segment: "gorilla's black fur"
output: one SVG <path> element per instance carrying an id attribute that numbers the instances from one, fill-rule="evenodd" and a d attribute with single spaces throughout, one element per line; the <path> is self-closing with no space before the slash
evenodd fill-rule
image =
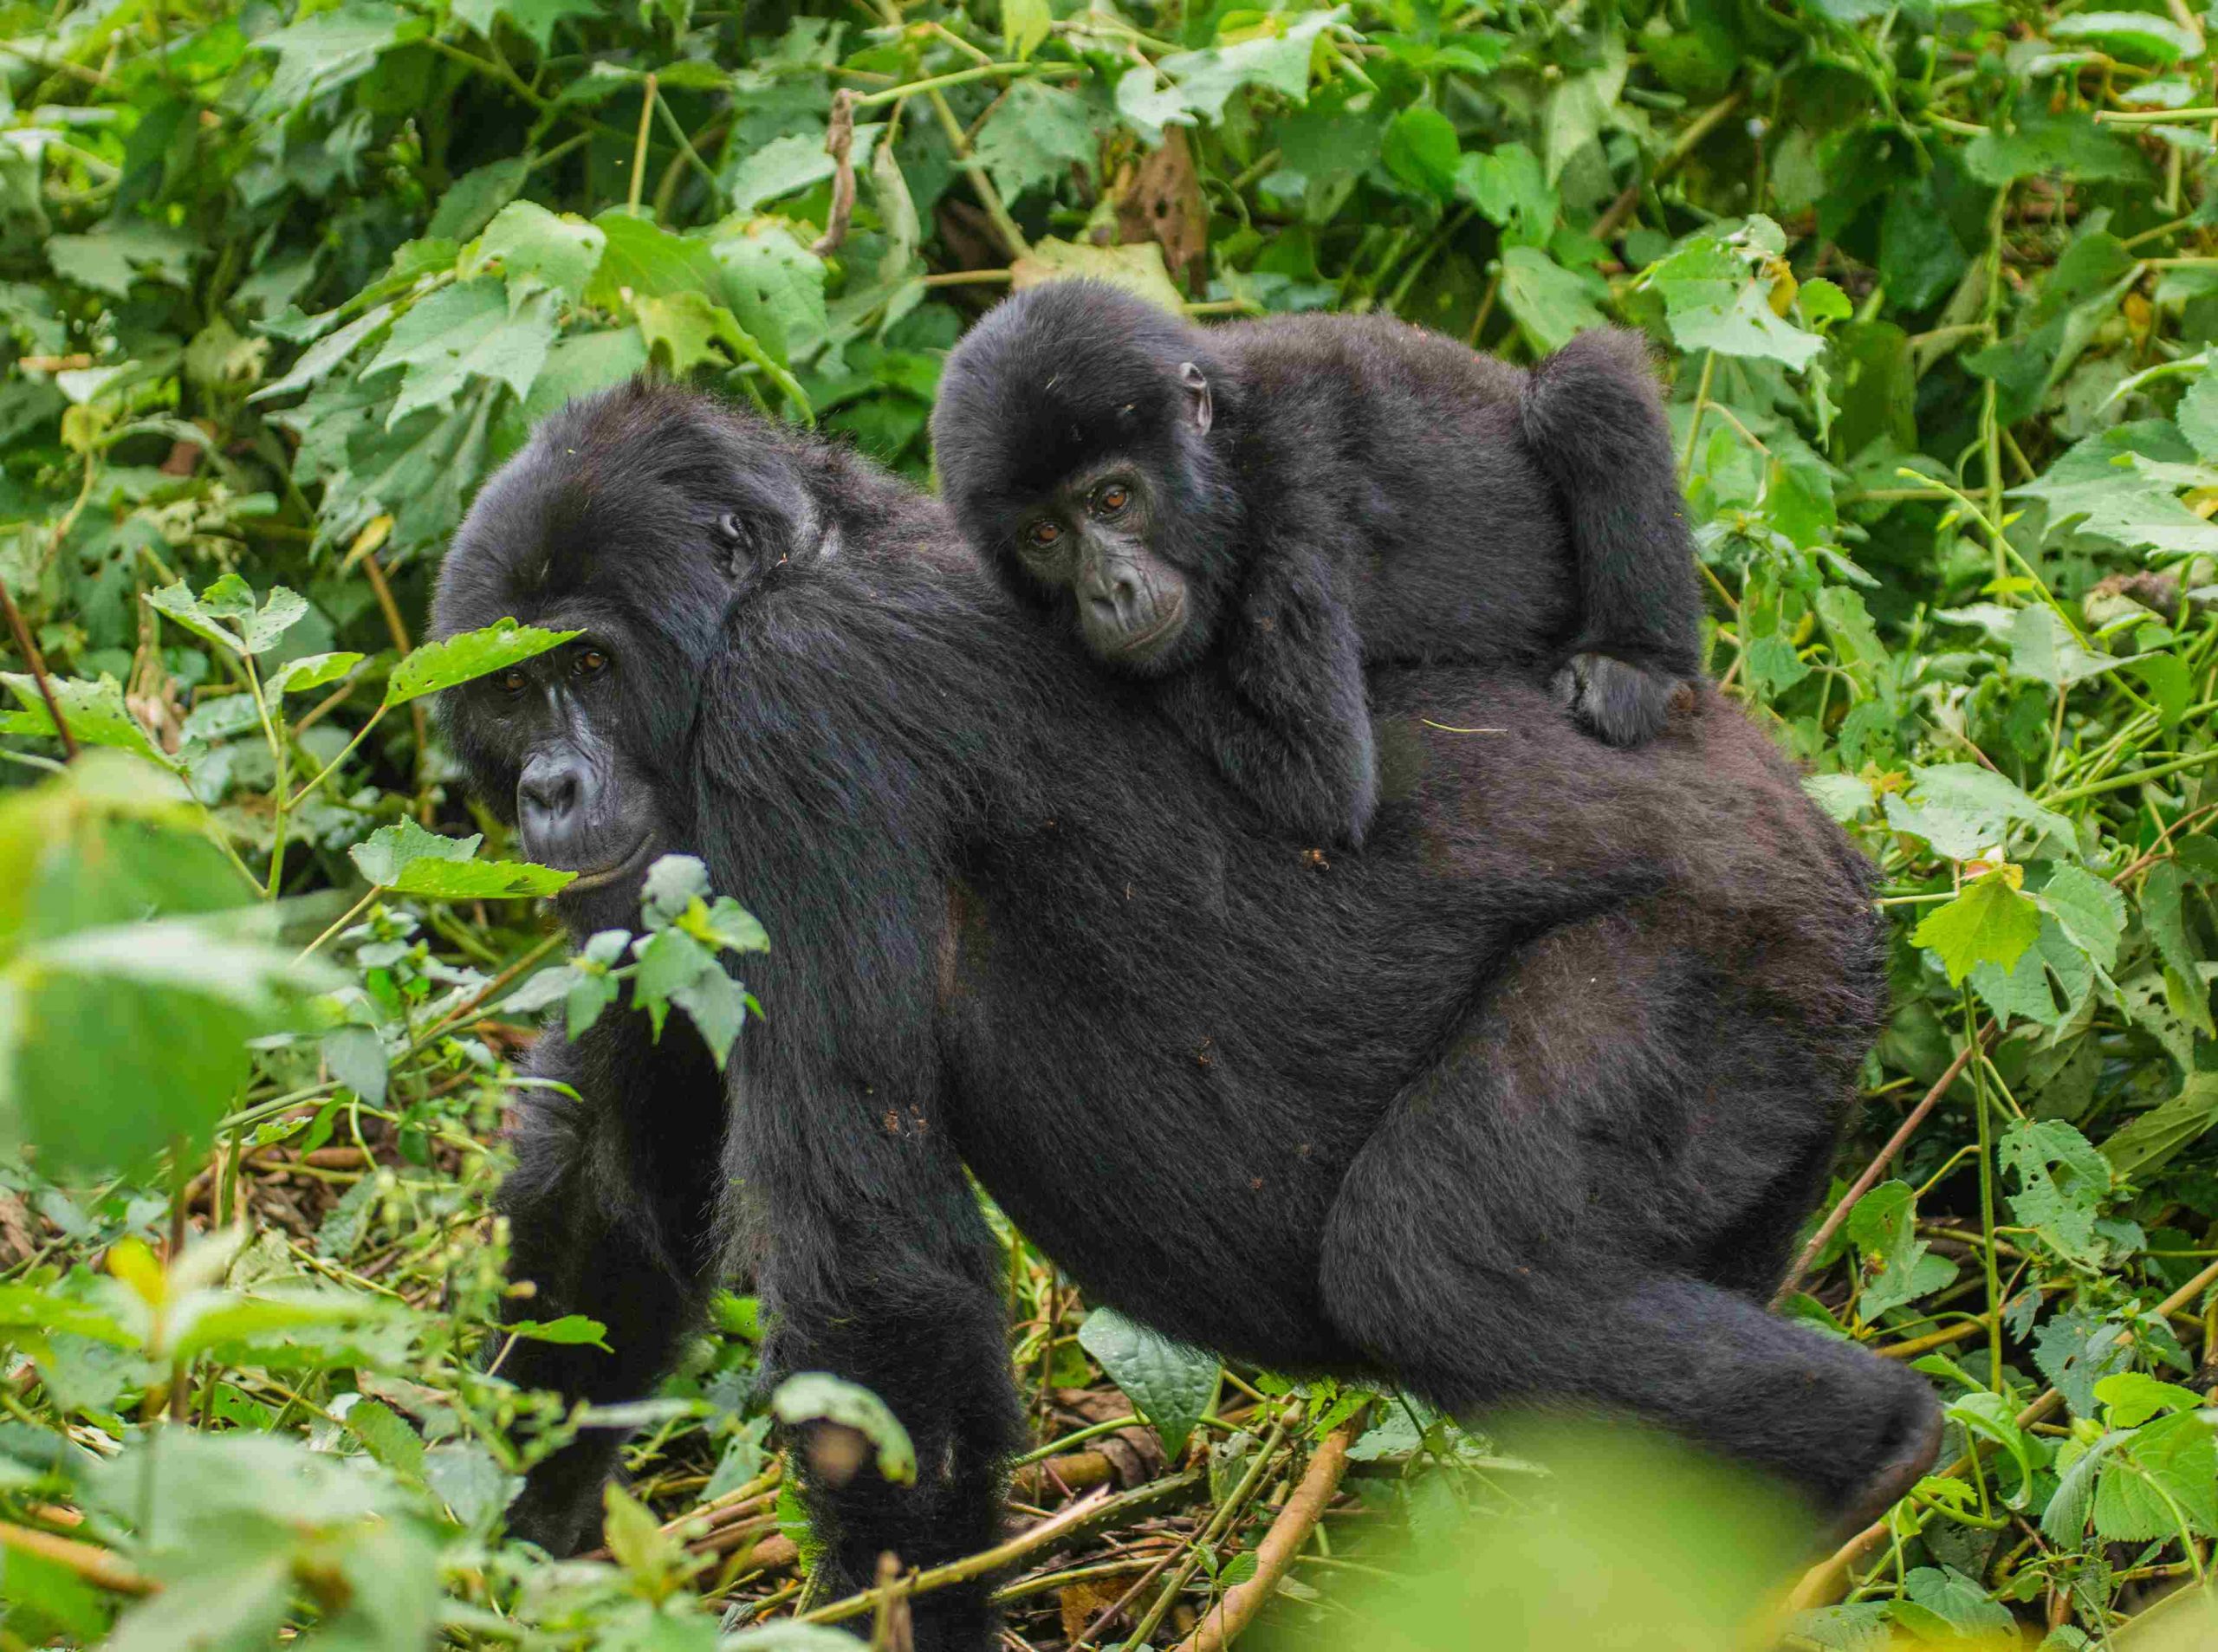
<path id="1" fill-rule="evenodd" d="M 1369 850 L 1326 863 L 1261 832 L 1251 808 L 1183 743 L 1158 736 L 1137 692 L 1041 638 L 975 565 L 939 506 L 849 454 L 684 392 L 632 387 L 550 418 L 477 499 L 443 571 L 433 629 L 441 637 L 509 616 L 588 633 L 519 679 L 466 685 L 444 708 L 455 749 L 496 811 L 537 786 L 522 846 L 608 873 L 560 904 L 575 932 L 632 925 L 645 853 L 689 850 L 768 927 L 774 949 L 748 970 L 765 1014 L 743 1033 L 724 1079 L 676 1018 L 656 1046 L 636 1016 L 610 1015 L 574 1044 L 549 1032 L 530 1065 L 579 1097 L 535 1088 L 517 1100 L 517 1169 L 503 1194 L 531 1318 L 576 1312 L 605 1321 L 615 1352 L 521 1344 L 506 1374 L 605 1401 L 647 1392 L 722 1269 L 749 1261 L 769 1312 L 768 1369 L 831 1370 L 879 1391 L 917 1442 L 919 1480 L 810 1486 L 834 1588 L 866 1583 L 881 1550 L 925 1566 L 994 1539 L 1004 1459 L 1020 1439 L 999 1299 L 1002 1269 L 963 1167 L 1091 1294 L 1173 1335 L 1283 1370 L 1370 1374 L 1461 1412 L 1522 1398 L 1628 1410 L 1784 1475 L 1835 1516 L 1893 1495 L 1932 1453 L 1935 1403 L 1916 1375 L 1763 1312 L 1795 1226 L 1819 1187 L 1881 1005 L 1880 962 L 1864 864 L 1757 731 L 1711 692 L 1638 753 L 1584 739 L 1542 690 L 1443 670 L 1378 677 L 1384 798 Z M 555 1549 L 582 1540 L 616 1445 L 605 1435 L 537 1471 L 511 1518 Z M 982 1652 L 993 1640 L 983 1584 L 917 1600 L 918 1647 Z"/>
<path id="2" fill-rule="evenodd" d="M 1616 745 L 1638 745 L 1660 730 L 1683 683 L 1700 674 L 1699 594 L 1669 436 L 1644 342 L 1630 332 L 1592 331 L 1527 373 L 1437 334 L 1383 315 L 1303 314 L 1203 328 L 1105 284 L 1063 281 L 1022 292 L 992 310 L 950 354 L 932 424 L 942 486 L 966 535 L 1017 596 L 1110 664 L 1158 681 L 1160 707 L 1282 826 L 1320 842 L 1361 841 L 1376 793 L 1364 678 L 1365 664 L 1459 662 L 1555 680 L 1580 721 Z"/>

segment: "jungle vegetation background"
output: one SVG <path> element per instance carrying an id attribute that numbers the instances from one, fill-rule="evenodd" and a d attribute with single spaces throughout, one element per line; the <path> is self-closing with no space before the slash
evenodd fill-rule
<path id="1" fill-rule="evenodd" d="M 810 1534 L 766 1447 L 751 1300 L 731 1295 L 643 1422 L 599 1559 L 558 1566 L 496 1537 L 534 1416 L 545 1447 L 574 1421 L 482 1371 L 497 1305 L 500 1077 L 542 1018 L 586 1018 L 630 987 L 730 1036 L 743 1008 L 716 958 L 760 937 L 684 864 L 658 880 L 637 945 L 568 962 L 535 896 L 554 886 L 463 800 L 424 713 L 430 691 L 546 645 L 513 633 L 416 648 L 441 549 L 475 487 L 549 407 L 645 369 L 721 388 L 927 477 L 926 418 L 944 350 L 1006 288 L 1071 271 L 1111 274 L 1202 314 L 1382 308 L 1525 362 L 1607 319 L 1644 327 L 1663 360 L 1709 599 L 1711 671 L 1790 752 L 1879 866 L 1897 1010 L 1865 1076 L 1869 1105 L 1783 1308 L 1929 1373 L 1952 1421 L 1942 1467 L 1885 1521 L 1819 1565 L 1757 1490 L 1698 1479 L 1614 1429 L 1536 1464 L 1399 1401 L 1229 1370 L 1086 1305 L 1010 1234 L 1011 1347 L 1039 1431 L 1014 1492 L 1010 1646 L 1218 1645 L 1228 1623 L 1279 1646 L 1719 1647 L 1761 1605 L 1754 1644 L 2186 1647 L 2218 1526 L 2218 81 L 2194 0 L 2059 5 L 1819 0 L 1345 4 L 856 0 L 800 6 L 444 0 L 0 3 L 0 577 L 45 663 L 42 685 L 11 638 L 0 750 L 0 1645 L 643 1648 L 840 1646 L 796 1609 L 901 1643 L 900 1595 L 828 1603 L 805 1590 Z M 906 1442 L 863 1395 L 804 1383 L 776 1404 L 856 1420 L 898 1469 Z M 592 1338 L 575 1319 L 514 1334 Z"/>

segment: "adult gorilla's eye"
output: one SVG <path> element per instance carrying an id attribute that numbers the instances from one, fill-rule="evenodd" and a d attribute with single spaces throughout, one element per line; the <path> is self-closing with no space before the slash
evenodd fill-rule
<path id="1" fill-rule="evenodd" d="M 529 680 L 525 673 L 519 669 L 512 667 L 498 677 L 497 685 L 503 691 L 511 695 L 522 693 L 528 685 Z"/>
<path id="2" fill-rule="evenodd" d="M 1097 514 L 1113 515 L 1122 511 L 1131 501 L 1131 489 L 1122 483 L 1108 483 L 1099 489 L 1093 496 L 1093 506 Z"/>
<path id="3" fill-rule="evenodd" d="M 605 670 L 610 662 L 609 658 L 602 650 L 588 648 L 579 652 L 574 660 L 574 670 L 579 676 L 595 675 Z"/>
<path id="4" fill-rule="evenodd" d="M 1046 548 L 1054 545 L 1062 537 L 1063 531 L 1060 524 L 1051 520 L 1044 519 L 1033 524 L 1025 533 L 1028 543 L 1034 547 Z"/>

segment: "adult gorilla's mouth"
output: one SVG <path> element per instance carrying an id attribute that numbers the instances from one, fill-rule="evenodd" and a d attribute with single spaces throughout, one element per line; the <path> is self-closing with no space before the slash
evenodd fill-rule
<path id="1" fill-rule="evenodd" d="M 633 847 L 618 860 L 599 868 L 583 871 L 557 894 L 557 898 L 605 886 L 636 869 L 645 859 L 652 845 L 653 835 L 652 832 L 642 835 Z"/>

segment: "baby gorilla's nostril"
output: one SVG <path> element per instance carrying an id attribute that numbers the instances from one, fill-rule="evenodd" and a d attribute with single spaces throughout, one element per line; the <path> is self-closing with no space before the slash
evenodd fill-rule
<path id="1" fill-rule="evenodd" d="M 1149 618 L 1146 586 L 1136 573 L 1129 570 L 1120 570 L 1112 578 L 1108 602 L 1117 623 L 1126 631 L 1137 630 Z"/>

